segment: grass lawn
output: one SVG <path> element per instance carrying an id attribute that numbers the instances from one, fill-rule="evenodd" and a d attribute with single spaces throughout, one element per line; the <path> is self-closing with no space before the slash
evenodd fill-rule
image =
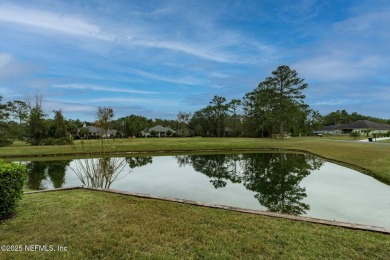
<path id="1" fill-rule="evenodd" d="M 354 259 L 390 259 L 390 235 L 361 231 L 268 217 L 207 208 L 150 199 L 145 199 L 93 191 L 79 190 L 71 190 L 25 195 L 22 200 L 15 216 L 11 219 L 4 221 L 0 224 L 0 240 L 3 245 L 40 245 L 67 247 L 65 252 L 0 252 L 0 259 L 18 258 L 43 259 L 63 258 L 76 259 L 118 259 L 141 258 L 176 259 L 189 258 L 247 259 L 272 258 L 304 258 L 315 259 L 322 258 L 333 259 L 337 258 Z"/>
<path id="2" fill-rule="evenodd" d="M 328 137 L 320 137 L 290 138 L 283 140 L 252 138 L 146 138 L 137 138 L 130 141 L 127 139 L 105 140 L 104 149 L 112 153 L 141 152 L 153 153 L 162 152 L 168 152 L 172 153 L 183 152 L 202 152 L 212 150 L 221 150 L 225 151 L 238 150 L 274 149 L 279 150 L 296 150 L 309 152 L 361 171 L 378 179 L 385 183 L 390 184 L 390 145 L 378 143 L 364 143 L 355 141 L 344 136 Z M 0 147 L 0 157 L 18 157 L 67 156 L 74 157 L 93 152 L 99 155 L 100 145 L 100 140 L 87 140 L 83 142 L 77 140 L 74 145 L 56 146 L 30 146 L 19 142 L 10 147 Z"/>

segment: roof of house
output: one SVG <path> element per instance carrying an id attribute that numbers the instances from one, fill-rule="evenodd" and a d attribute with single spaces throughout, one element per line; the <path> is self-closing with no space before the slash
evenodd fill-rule
<path id="1" fill-rule="evenodd" d="M 94 126 L 85 126 L 85 128 L 87 128 L 89 132 L 89 133 L 104 134 L 105 132 L 103 128 Z M 107 130 L 107 134 L 111 135 L 115 135 L 117 132 L 117 130 L 109 129 Z"/>
<path id="2" fill-rule="evenodd" d="M 104 132 L 104 130 L 102 128 L 93 126 L 86 126 L 87 130 L 88 128 L 89 133 L 99 133 L 99 134 Z"/>
<path id="3" fill-rule="evenodd" d="M 341 125 L 342 124 L 338 124 L 334 125 L 330 125 L 321 127 L 320 131 L 332 131 L 338 129 Z"/>
<path id="4" fill-rule="evenodd" d="M 168 127 L 164 127 L 160 125 L 157 125 L 155 126 L 145 130 L 145 132 L 150 132 L 154 131 L 155 132 L 162 132 L 167 133 L 165 132 L 172 131 L 170 132 L 175 133 L 177 132 L 172 129 Z"/>
<path id="5" fill-rule="evenodd" d="M 364 129 L 383 130 L 390 130 L 390 125 L 386 124 L 384 124 L 368 121 L 370 120 L 358 120 L 351 123 L 342 125 L 336 128 L 341 129 Z"/>

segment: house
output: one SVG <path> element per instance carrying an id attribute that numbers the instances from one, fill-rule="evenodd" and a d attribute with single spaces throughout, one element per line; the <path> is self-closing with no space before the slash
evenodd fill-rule
<path id="1" fill-rule="evenodd" d="M 357 120 L 357 121 L 339 126 L 338 129 L 340 129 L 342 134 L 347 134 L 353 132 L 366 133 L 370 134 L 375 133 L 385 133 L 389 131 L 390 131 L 390 125 L 386 124 L 384 124 L 368 121 L 370 120 Z"/>
<path id="2" fill-rule="evenodd" d="M 82 129 L 81 127 L 78 131 L 78 135 L 80 138 L 83 137 L 88 139 L 107 138 L 114 138 L 117 134 L 117 130 L 109 129 L 108 128 L 107 133 L 103 128 L 94 126 L 88 126 L 84 125 Z"/>
<path id="3" fill-rule="evenodd" d="M 341 124 L 338 124 L 334 125 L 324 126 L 318 130 L 313 132 L 313 134 L 317 135 L 328 134 L 341 134 L 341 130 L 337 128 L 342 125 Z"/>
<path id="4" fill-rule="evenodd" d="M 142 136 L 148 137 L 149 136 L 153 133 L 155 133 L 155 136 L 162 137 L 167 136 L 171 136 L 171 135 L 176 133 L 177 132 L 168 127 L 164 127 L 160 125 L 156 125 L 156 126 L 149 128 L 148 128 L 141 132 Z"/>
<path id="5" fill-rule="evenodd" d="M 348 134 L 352 132 L 356 132 L 369 134 L 378 133 L 387 133 L 390 129 L 390 125 L 378 123 L 367 120 L 358 120 L 347 124 L 341 124 L 326 126 L 323 127 L 317 131 L 314 132 L 314 134 Z"/>

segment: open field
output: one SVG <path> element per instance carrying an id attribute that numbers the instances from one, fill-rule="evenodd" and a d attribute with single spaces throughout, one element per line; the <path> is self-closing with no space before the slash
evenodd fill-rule
<path id="1" fill-rule="evenodd" d="M 0 259 L 12 258 L 49 259 L 58 258 L 81 259 L 118 259 L 141 258 L 177 259 L 188 258 L 250 259 L 269 258 L 303 258 L 316 259 L 320 258 L 379 259 L 390 259 L 390 235 L 361 231 L 268 217 L 207 208 L 150 199 L 145 199 L 94 191 L 72 190 L 24 195 L 15 217 L 0 224 L 0 244 L 11 245 L 53 245 L 55 250 L 59 246 L 66 247 L 66 252 L 10 252 L 0 252 Z"/>
<path id="2" fill-rule="evenodd" d="M 342 137 L 307 137 L 305 138 L 290 138 L 283 140 L 251 138 L 147 138 L 105 140 L 104 146 L 104 150 L 111 154 L 136 153 L 153 153 L 166 152 L 164 153 L 219 151 L 232 151 L 265 149 L 288 150 L 296 150 L 303 151 L 315 154 L 327 159 L 361 171 L 376 178 L 385 183 L 390 184 L 390 145 L 376 142 L 370 143 L 366 143 L 342 139 Z M 85 140 L 84 142 L 76 141 L 74 145 L 56 146 L 31 146 L 21 143 L 17 143 L 11 147 L 4 147 L 0 148 L 0 157 L 4 158 L 9 157 L 15 158 L 20 157 L 62 156 L 75 157 L 93 153 L 100 155 L 100 140 Z"/>

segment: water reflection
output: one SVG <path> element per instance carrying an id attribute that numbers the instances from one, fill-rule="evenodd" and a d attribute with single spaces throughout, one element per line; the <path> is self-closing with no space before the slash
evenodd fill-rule
<path id="1" fill-rule="evenodd" d="M 93 158 L 89 159 L 77 160 L 74 167 L 71 167 L 72 170 L 77 176 L 80 180 L 83 186 L 98 188 L 109 189 L 111 185 L 114 181 L 118 179 L 119 175 L 124 171 L 127 163 L 125 158 L 101 158 L 97 159 Z M 126 173 L 129 174 L 130 172 Z"/>
<path id="2" fill-rule="evenodd" d="M 145 156 L 117 158 L 94 159 L 94 166 L 87 166 L 84 159 L 68 161 L 24 162 L 28 169 L 27 189 L 45 189 L 85 185 L 103 188 L 109 188 L 158 196 L 178 198 L 216 204 L 260 210 L 265 210 L 332 220 L 380 226 L 390 227 L 390 192 L 389 187 L 368 176 L 310 155 L 296 154 L 264 153 L 260 154 L 231 154 L 168 156 L 151 157 Z M 79 177 L 71 168 L 75 169 L 81 161 L 83 167 L 96 168 L 87 175 L 81 169 Z M 120 174 L 115 174 L 122 168 L 117 165 L 125 166 Z"/>
<path id="3" fill-rule="evenodd" d="M 26 188 L 34 190 L 38 190 L 47 189 L 50 183 L 52 184 L 53 188 L 62 188 L 65 184 L 65 178 L 68 168 L 74 172 L 80 181 L 82 185 L 89 187 L 94 187 L 108 189 L 110 188 L 113 182 L 125 177 L 130 173 L 131 169 L 151 164 L 153 160 L 151 156 L 146 156 L 142 157 L 110 158 L 95 158 L 75 160 L 71 167 L 71 160 L 55 161 L 32 161 L 26 163 L 28 177 L 27 180 Z M 126 166 L 128 165 L 130 169 Z"/>
<path id="4" fill-rule="evenodd" d="M 135 157 L 117 158 L 119 157 L 106 158 L 77 160 L 74 167 L 70 167 L 80 180 L 83 185 L 87 187 L 100 188 L 105 189 L 109 189 L 113 182 L 125 177 L 130 173 L 132 168 L 140 167 L 152 163 L 152 157 L 148 156 L 146 157 Z"/>
<path id="5" fill-rule="evenodd" d="M 301 201 L 307 196 L 305 187 L 299 185 L 303 178 L 309 175 L 312 170 L 319 169 L 323 163 L 320 158 L 308 155 L 296 154 L 263 153 L 261 154 L 230 154 L 208 155 L 192 155 L 176 156 L 179 166 L 190 165 L 198 172 L 200 172 L 211 178 L 210 181 L 216 189 L 221 188 L 226 186 L 228 180 L 234 183 L 242 183 L 249 190 L 256 192 L 255 197 L 261 205 L 267 207 L 269 211 L 298 215 L 305 214 L 311 207 L 307 204 Z"/>
<path id="6" fill-rule="evenodd" d="M 125 157 L 126 161 L 131 169 L 144 166 L 153 162 L 153 160 L 151 156 L 146 156 L 142 157 Z"/>
<path id="7" fill-rule="evenodd" d="M 61 161 L 31 161 L 26 164 L 28 175 L 27 181 L 27 185 L 26 185 L 28 189 L 39 190 L 46 189 L 44 182 L 49 178 L 54 188 L 60 188 L 64 185 L 65 181 L 66 169 L 69 165 L 71 161 L 69 160 L 65 160 Z"/>

